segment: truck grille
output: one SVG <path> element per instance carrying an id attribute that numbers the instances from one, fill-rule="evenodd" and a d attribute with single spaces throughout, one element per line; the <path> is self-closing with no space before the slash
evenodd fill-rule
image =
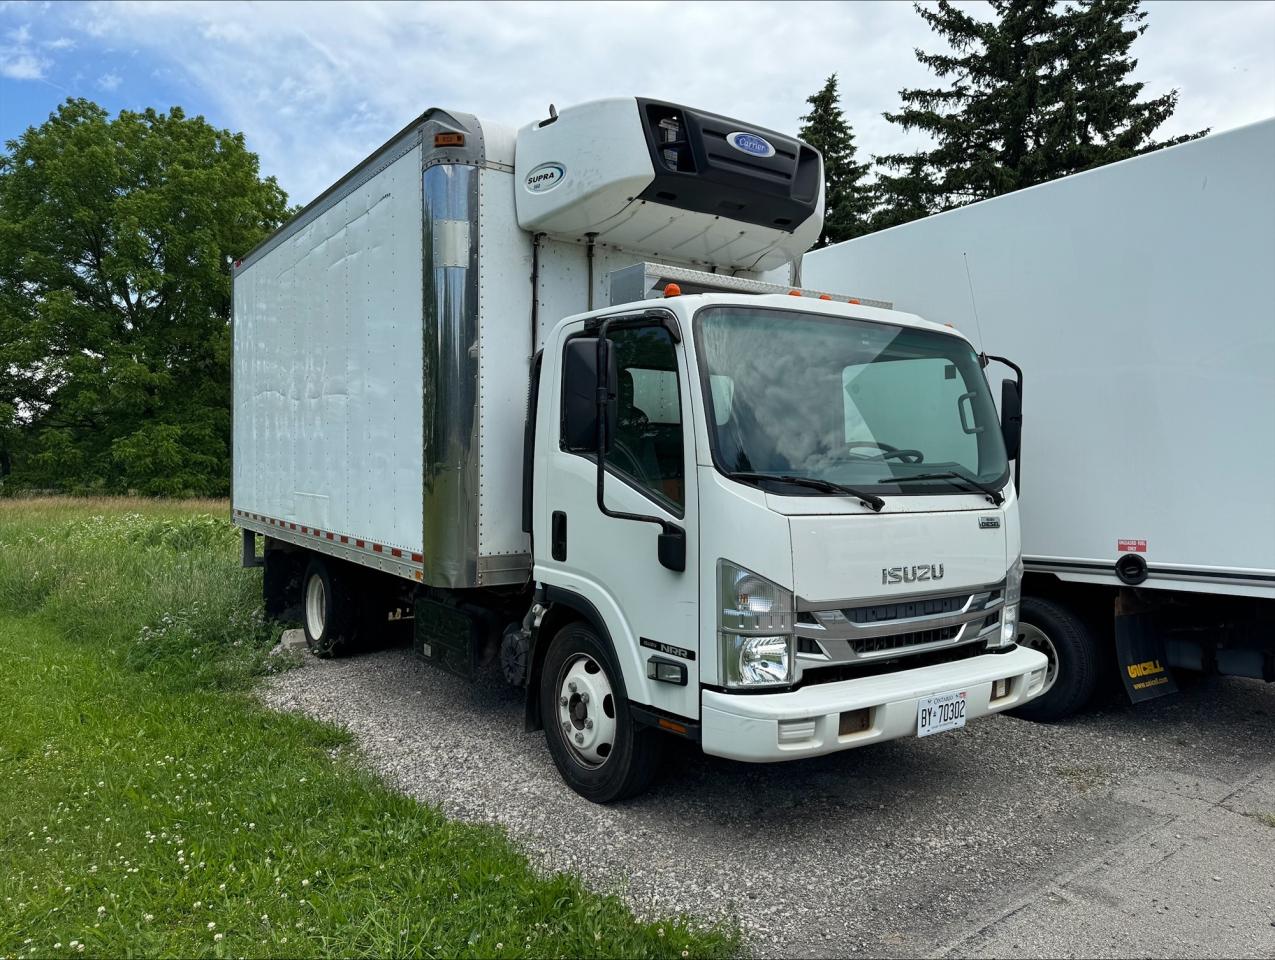
<path id="1" fill-rule="evenodd" d="M 802 671 L 834 665 L 862 666 L 983 643 L 999 628 L 1004 583 L 946 594 L 921 596 L 886 603 L 826 605 L 801 601 L 796 624 L 798 663 Z"/>

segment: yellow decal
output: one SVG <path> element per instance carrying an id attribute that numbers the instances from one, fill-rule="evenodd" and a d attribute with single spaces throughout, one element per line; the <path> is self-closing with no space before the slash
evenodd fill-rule
<path id="1" fill-rule="evenodd" d="M 1130 678 L 1133 679 L 1153 674 L 1163 673 L 1166 671 L 1157 659 L 1130 665 L 1126 668 Z"/>

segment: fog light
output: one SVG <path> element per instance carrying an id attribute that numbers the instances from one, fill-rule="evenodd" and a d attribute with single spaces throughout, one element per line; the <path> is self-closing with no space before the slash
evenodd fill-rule
<path id="1" fill-rule="evenodd" d="M 1004 699 L 1010 695 L 1010 679 L 1000 679 L 993 682 L 991 701 L 995 701 Z"/>
<path id="2" fill-rule="evenodd" d="M 812 739 L 815 733 L 816 717 L 794 720 L 784 720 L 779 722 L 778 729 L 778 740 L 780 744 L 801 742 Z"/>

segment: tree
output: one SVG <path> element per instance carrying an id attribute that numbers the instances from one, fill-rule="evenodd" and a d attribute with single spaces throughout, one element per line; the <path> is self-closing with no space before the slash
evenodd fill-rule
<path id="1" fill-rule="evenodd" d="M 922 218 L 938 211 L 934 178 L 923 159 L 914 158 L 902 175 L 892 175 L 882 172 L 878 173 L 875 188 L 876 207 L 870 218 L 868 232 L 873 232 Z"/>
<path id="2" fill-rule="evenodd" d="M 182 110 L 122 112 L 112 121 L 101 107 L 82 99 L 68 99 L 42 126 L 29 128 L 0 159 L 0 449 L 12 456 L 14 481 L 47 488 L 174 495 L 225 494 L 229 485 L 230 407 L 230 257 L 245 253 L 283 221 L 287 199 L 273 177 L 259 178 L 257 157 L 246 149 L 242 135 L 214 128 L 201 117 L 187 118 Z"/>
<path id="3" fill-rule="evenodd" d="M 868 171 L 868 165 L 855 163 L 856 148 L 853 134 L 840 109 L 837 76 L 833 73 L 819 91 L 807 99 L 811 111 L 801 118 L 804 122 L 798 135 L 821 152 L 823 157 L 825 182 L 825 216 L 823 229 L 816 245 L 821 246 L 852 238 L 867 232 L 867 221 L 872 210 L 873 202 L 870 188 L 862 182 Z"/>
<path id="4" fill-rule="evenodd" d="M 934 7 L 916 7 L 918 13 L 947 42 L 951 52 L 934 54 L 916 50 L 917 58 L 950 86 L 901 91 L 902 109 L 884 116 L 905 129 L 929 133 L 935 144 L 932 149 L 877 158 L 884 167 L 897 171 L 933 170 L 936 207 L 942 209 L 1005 193 L 1202 135 L 1205 131 L 1165 142 L 1152 141 L 1153 132 L 1174 112 L 1177 90 L 1148 101 L 1139 101 L 1144 85 L 1128 79 L 1137 62 L 1130 55 L 1131 45 L 1146 28 L 1139 0 L 1084 0 L 1061 6 L 1053 0 L 991 0 L 992 20 L 981 20 L 943 0 Z"/>

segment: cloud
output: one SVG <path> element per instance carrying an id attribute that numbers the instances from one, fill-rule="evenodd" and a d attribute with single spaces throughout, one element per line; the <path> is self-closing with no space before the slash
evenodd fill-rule
<path id="1" fill-rule="evenodd" d="M 69 37 L 61 36 L 53 39 L 41 41 L 41 46 L 50 50 L 63 50 L 74 49 L 76 46 L 76 41 Z"/>
<path id="2" fill-rule="evenodd" d="M 98 86 L 107 92 L 116 90 L 121 85 L 121 77 L 117 74 L 113 72 L 107 72 L 99 77 L 97 81 Z"/>
<path id="3" fill-rule="evenodd" d="M 854 128 L 861 157 L 917 148 L 925 141 L 883 120 L 882 111 L 897 109 L 899 89 L 927 85 L 934 79 L 915 59 L 914 49 L 939 50 L 942 44 L 909 5 L 800 3 L 401 3 L 247 4 L 229 2 L 121 3 L 54 6 L 46 29 L 91 47 L 135 54 L 152 79 L 165 76 L 164 88 L 196 91 L 193 106 L 220 125 L 244 131 L 267 173 L 275 173 L 295 201 L 307 202 L 425 108 L 436 105 L 474 113 L 486 120 L 517 127 L 543 116 L 548 108 L 610 95 L 641 95 L 681 102 L 793 133 L 809 97 L 833 71 L 839 75 L 843 109 Z M 1177 113 L 1161 133 L 1166 136 L 1210 126 L 1219 130 L 1275 113 L 1275 5 L 1235 2 L 1161 3 L 1148 2 L 1148 31 L 1133 47 L 1147 98 L 1177 87 L 1181 96 Z"/>
<path id="4" fill-rule="evenodd" d="M 50 62 L 25 51 L 0 48 L 0 76 L 16 80 L 38 80 L 43 79 Z"/>

